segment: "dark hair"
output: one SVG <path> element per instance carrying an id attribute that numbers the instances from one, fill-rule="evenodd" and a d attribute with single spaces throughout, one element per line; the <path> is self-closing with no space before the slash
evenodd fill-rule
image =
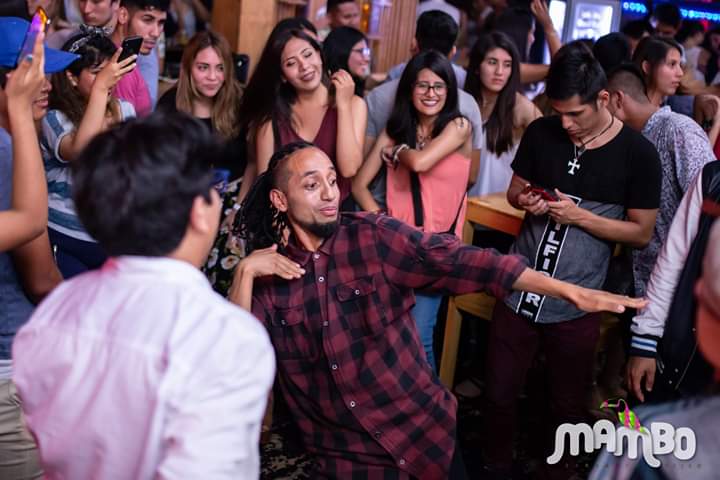
<path id="1" fill-rule="evenodd" d="M 681 46 L 674 40 L 670 38 L 657 36 L 643 38 L 637 46 L 634 52 L 632 60 L 643 72 L 642 66 L 643 62 L 647 62 L 650 66 L 649 73 L 644 75 L 647 87 L 652 87 L 654 83 L 655 72 L 658 67 L 665 62 L 668 53 L 671 49 L 675 49 L 682 54 L 683 50 Z"/>
<path id="2" fill-rule="evenodd" d="M 278 249 L 282 252 L 284 231 L 288 224 L 287 215 L 275 208 L 270 199 L 270 191 L 280 186 L 287 181 L 283 171 L 285 160 L 299 150 L 314 147 L 313 143 L 298 141 L 283 146 L 274 153 L 269 162 L 268 169 L 257 177 L 242 203 L 241 209 L 234 225 L 234 234 L 246 240 L 246 253 L 250 254 L 254 250 L 271 247 L 274 243 L 278 245 Z"/>
<path id="3" fill-rule="evenodd" d="M 7 74 L 13 71 L 13 69 L 8 67 L 0 66 L 0 88 L 5 88 L 7 81 Z"/>
<path id="4" fill-rule="evenodd" d="M 534 25 L 534 19 L 531 13 L 527 8 L 515 7 L 505 9 L 499 16 L 493 18 L 488 26 L 490 30 L 504 33 L 512 40 L 520 56 L 520 62 L 526 62 L 527 60 L 529 47 L 528 42 L 528 36 Z"/>
<path id="5" fill-rule="evenodd" d="M 326 11 L 330 11 L 333 10 L 343 3 L 351 3 L 349 2 L 355 3 L 355 0 L 328 0 L 327 2 Z"/>
<path id="6" fill-rule="evenodd" d="M 654 33 L 654 30 L 650 23 L 646 20 L 636 20 L 626 23 L 621 29 L 621 33 L 625 34 L 626 36 L 635 40 L 639 40 L 643 37 L 645 33 L 652 34 Z"/>
<path id="7" fill-rule="evenodd" d="M 566 100 L 578 94 L 582 104 L 592 103 L 596 100 L 599 92 L 607 87 L 607 79 L 602 67 L 587 46 L 580 42 L 575 41 L 567 44 L 560 49 L 553 58 L 546 81 L 546 92 L 550 100 Z"/>
<path id="8" fill-rule="evenodd" d="M 603 69 L 606 73 L 615 67 L 625 62 L 629 62 L 631 59 L 630 45 L 626 37 L 621 33 L 613 32 L 599 38 L 593 46 L 592 51 L 594 56 L 600 63 Z"/>
<path id="9" fill-rule="evenodd" d="M 676 41 L 682 44 L 684 42 L 689 38 L 701 32 L 704 36 L 705 31 L 704 27 L 699 21 L 693 20 L 684 20 L 679 31 L 678 32 L 675 37 Z"/>
<path id="10" fill-rule="evenodd" d="M 511 39 L 501 32 L 490 32 L 479 37 L 470 54 L 465 90 L 478 100 L 478 104 L 482 105 L 483 95 L 483 85 L 481 81 L 479 72 L 482 63 L 489 52 L 494 49 L 501 49 L 507 52 L 512 59 L 511 73 L 506 84 L 499 94 L 492 112 L 484 125 L 487 147 L 489 151 L 499 155 L 510 149 L 513 143 L 513 129 L 514 109 L 516 102 L 516 95 L 520 88 L 519 62 L 519 55 Z"/>
<path id="11" fill-rule="evenodd" d="M 621 91 L 637 101 L 644 103 L 650 102 L 647 96 L 645 83 L 642 72 L 635 64 L 626 62 L 616 66 L 608 74 L 608 81 L 609 89 L 615 91 Z"/>
<path id="12" fill-rule="evenodd" d="M 305 40 L 317 51 L 325 65 L 323 54 L 319 43 L 303 31 L 295 29 L 290 30 L 280 29 L 276 26 L 266 44 L 256 68 L 248 83 L 240 103 L 240 131 L 246 129 L 250 132 L 254 131 L 266 122 L 273 119 L 280 122 L 291 122 L 291 107 L 296 99 L 296 92 L 290 83 L 283 80 L 281 65 L 282 52 L 288 42 L 293 38 Z M 331 101 L 335 101 L 330 86 L 330 82 L 325 68 L 322 68 L 322 83 L 331 91 Z"/>
<path id="13" fill-rule="evenodd" d="M 678 6 L 668 2 L 669 3 L 662 3 L 657 5 L 653 13 L 653 17 L 660 23 L 664 23 L 678 29 L 682 21 L 682 18 L 680 10 Z"/>
<path id="14" fill-rule="evenodd" d="M 415 83 L 421 70 L 428 69 L 440 77 L 446 83 L 447 91 L 444 105 L 437 118 L 433 127 L 432 137 L 435 137 L 440 134 L 447 124 L 454 119 L 461 116 L 458 106 L 458 94 L 457 83 L 452 66 L 447 57 L 434 50 L 420 52 L 410 60 L 404 70 L 399 82 L 396 92 L 393 110 L 388 120 L 386 128 L 388 136 L 398 144 L 407 144 L 412 148 L 416 147 L 417 135 L 418 116 L 413 104 L 412 97 Z"/>
<path id="15" fill-rule="evenodd" d="M 348 59 L 352 52 L 354 45 L 361 41 L 365 41 L 367 44 L 367 39 L 363 33 L 353 27 L 345 26 L 333 29 L 327 36 L 323 43 L 323 50 L 325 61 L 325 68 L 333 73 L 341 69 L 348 71 L 352 76 L 355 83 L 355 94 L 362 97 L 364 93 L 364 79 L 356 76 L 349 70 L 348 63 Z"/>
<path id="16" fill-rule="evenodd" d="M 97 67 L 112 57 L 116 50 L 116 46 L 108 37 L 94 33 L 82 33 L 72 37 L 63 44 L 62 50 L 77 54 L 81 56 L 67 67 L 67 71 L 78 78 L 84 69 Z M 52 87 L 49 97 L 49 108 L 58 110 L 65 114 L 74 125 L 78 126 L 85 112 L 88 99 L 84 98 L 68 78 L 64 71 L 53 75 L 51 79 Z M 116 116 L 119 112 L 114 112 Z"/>
<path id="17" fill-rule="evenodd" d="M 423 13 L 417 18 L 415 37 L 419 51 L 432 50 L 436 50 L 446 56 L 451 53 L 457 39 L 458 33 L 458 26 L 454 19 L 446 13 L 438 10 L 431 10 Z"/>
<path id="18" fill-rule="evenodd" d="M 201 196 L 209 202 L 213 175 L 210 165 L 217 163 L 220 153 L 219 145 L 203 124 L 180 111 L 172 115 L 154 115 L 141 120 L 135 119 L 115 126 L 95 137 L 72 164 L 74 200 L 79 217 L 86 229 L 110 255 L 164 256 L 176 249 L 185 235 L 195 197 Z"/>
<path id="19" fill-rule="evenodd" d="M 168 12 L 170 5 L 170 0 L 120 0 L 120 5 L 128 9 L 132 8 L 142 10 L 155 9 L 159 10 L 163 12 Z"/>
<path id="20" fill-rule="evenodd" d="M 290 17 L 279 21 L 274 27 L 273 32 L 277 32 L 285 30 L 291 30 L 293 29 L 310 31 L 317 35 L 317 30 L 315 26 L 310 21 L 303 17 Z"/>

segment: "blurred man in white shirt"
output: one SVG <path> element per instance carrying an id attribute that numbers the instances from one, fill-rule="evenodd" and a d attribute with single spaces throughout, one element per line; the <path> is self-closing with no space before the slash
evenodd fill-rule
<path id="1" fill-rule="evenodd" d="M 47 479 L 257 478 L 259 474 L 258 443 L 262 418 L 274 376 L 275 359 L 266 331 L 255 318 L 216 295 L 198 267 L 204 263 L 217 232 L 221 205 L 211 168 L 218 150 L 199 123 L 185 116 L 129 122 L 94 139 L 75 164 L 74 195 L 80 219 L 111 257 L 102 268 L 61 284 L 39 307 L 17 335 L 13 347 L 16 365 L 14 375 L 29 428 L 37 439 Z"/>

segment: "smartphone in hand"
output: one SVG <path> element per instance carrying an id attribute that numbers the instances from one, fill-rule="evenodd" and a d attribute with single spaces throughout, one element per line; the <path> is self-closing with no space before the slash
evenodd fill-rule
<path id="1" fill-rule="evenodd" d="M 17 59 L 16 64 L 19 64 L 24 58 L 32 53 L 34 48 L 35 42 L 39 33 L 41 32 L 45 32 L 49 21 L 47 14 L 42 7 L 38 7 L 35 12 L 31 20 L 29 28 L 25 35 L 21 49 Z"/>
<path id="2" fill-rule="evenodd" d="M 559 197 L 553 191 L 537 186 L 530 184 L 528 184 L 524 189 L 522 193 L 526 194 L 533 193 L 541 197 L 543 200 L 553 202 L 559 201 Z"/>
<path id="3" fill-rule="evenodd" d="M 121 62 L 129 57 L 133 55 L 139 55 L 143 40 L 143 36 L 132 36 L 124 39 L 121 45 L 122 51 L 118 60 L 118 62 Z"/>

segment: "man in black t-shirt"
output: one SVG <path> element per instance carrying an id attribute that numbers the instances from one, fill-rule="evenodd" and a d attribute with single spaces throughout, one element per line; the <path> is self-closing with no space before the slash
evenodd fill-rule
<path id="1" fill-rule="evenodd" d="M 642 248 L 651 238 L 660 197 L 660 162 L 655 147 L 640 134 L 625 126 L 608 112 L 607 80 L 601 66 L 584 45 L 573 43 L 562 48 L 553 60 L 548 76 L 546 92 L 557 115 L 538 119 L 527 128 L 512 165 L 514 173 L 507 195 L 510 204 L 527 212 L 522 228 L 511 250 L 528 258 L 534 268 L 555 278 L 590 288 L 599 288 L 603 285 L 614 244 L 619 243 Z M 490 329 L 486 378 L 484 441 L 483 455 L 488 478 L 505 478 L 511 474 L 516 400 L 522 390 L 526 374 L 538 349 L 542 346 L 546 359 L 550 404 L 549 415 L 551 433 L 562 422 L 576 423 L 585 421 L 585 406 L 592 389 L 595 344 L 599 335 L 599 315 L 583 313 L 566 302 L 526 292 L 514 292 L 502 303 L 497 303 Z M 568 475 L 563 469 L 548 465 L 550 477 Z M 551 453 L 555 445 L 549 440 L 542 446 Z M 568 456 L 561 464 L 573 460 Z"/>

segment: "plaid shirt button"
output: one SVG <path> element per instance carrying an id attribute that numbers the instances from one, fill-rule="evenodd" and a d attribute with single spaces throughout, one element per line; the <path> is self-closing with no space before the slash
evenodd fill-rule
<path id="1" fill-rule="evenodd" d="M 374 437 L 377 439 L 378 439 L 381 437 L 382 433 L 379 431 L 377 431 L 374 433 Z"/>
<path id="2" fill-rule="evenodd" d="M 356 406 L 356 402 L 354 401 L 350 401 L 349 404 L 350 408 L 354 408 Z"/>
<path id="3" fill-rule="evenodd" d="M 338 365 L 336 364 L 332 364 L 331 366 L 332 370 L 336 370 L 338 369 Z"/>
<path id="4" fill-rule="evenodd" d="M 398 463 L 400 464 L 398 465 L 405 465 L 406 462 L 405 459 L 403 459 L 401 458 Z"/>
<path id="5" fill-rule="evenodd" d="M 322 283 L 325 281 L 325 277 L 324 276 L 320 276 L 318 279 L 319 282 Z"/>
<path id="6" fill-rule="evenodd" d="M 323 321 L 323 327 L 327 327 L 329 326 L 329 322 L 327 321 Z"/>
<path id="7" fill-rule="evenodd" d="M 318 260 L 320 257 L 320 255 L 316 253 L 314 254 L 312 255 L 314 256 L 312 256 L 314 260 Z"/>
<path id="8" fill-rule="evenodd" d="M 354 293 L 356 296 L 360 295 L 360 290 L 356 289 L 354 292 Z"/>

